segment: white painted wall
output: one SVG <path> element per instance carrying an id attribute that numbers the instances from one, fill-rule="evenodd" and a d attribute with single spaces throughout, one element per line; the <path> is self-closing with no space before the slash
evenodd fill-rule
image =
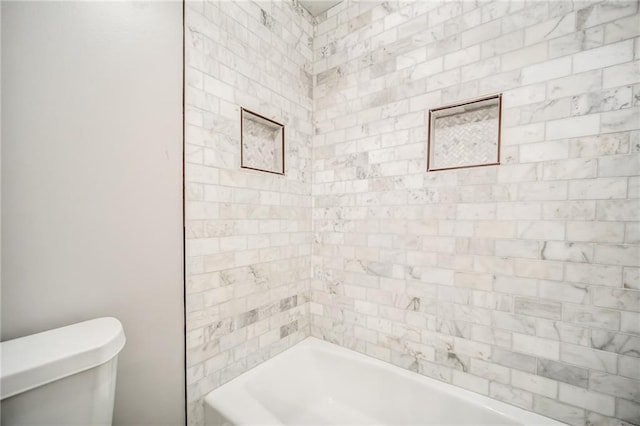
<path id="1" fill-rule="evenodd" d="M 167 425 L 184 423 L 184 379 L 182 221 L 182 6 L 180 2 L 142 3 L 2 2 L 2 339 L 8 339 L 95 317 L 113 315 L 123 322 L 128 341 L 120 359 L 114 423 L 118 425 Z"/>

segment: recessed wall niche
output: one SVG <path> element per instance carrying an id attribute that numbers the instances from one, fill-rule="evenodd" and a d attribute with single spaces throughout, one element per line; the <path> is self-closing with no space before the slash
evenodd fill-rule
<path id="1" fill-rule="evenodd" d="M 284 125 L 276 122 L 263 116 L 243 108 L 241 108 L 241 167 L 266 172 L 284 175 L 285 171 L 284 146 L 285 142 L 284 137 Z"/>
<path id="2" fill-rule="evenodd" d="M 429 110 L 429 123 L 427 165 L 427 171 L 431 171 L 484 166 L 499 164 L 500 156 L 501 94 L 499 94 Z"/>

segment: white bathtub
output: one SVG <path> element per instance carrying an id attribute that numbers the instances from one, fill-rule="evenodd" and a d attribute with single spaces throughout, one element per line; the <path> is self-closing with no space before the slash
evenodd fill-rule
<path id="1" fill-rule="evenodd" d="M 205 418 L 207 426 L 230 425 L 529 425 L 564 425 L 556 421 L 445 383 L 437 381 L 315 338 L 309 338 L 211 392 L 205 397 Z"/>

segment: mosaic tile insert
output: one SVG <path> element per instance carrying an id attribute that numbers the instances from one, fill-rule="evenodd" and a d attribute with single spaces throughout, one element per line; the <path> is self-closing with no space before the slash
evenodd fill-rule
<path id="1" fill-rule="evenodd" d="M 500 107 L 500 95 L 480 100 L 431 110 L 430 115 L 429 156 L 428 171 L 437 170 L 499 164 Z"/>
<path id="2" fill-rule="evenodd" d="M 242 109 L 241 117 L 242 121 L 242 135 L 241 142 L 242 148 L 241 163 L 241 167 L 268 172 L 280 174 L 284 174 L 284 126 L 276 122 L 261 116 L 245 109 Z"/>

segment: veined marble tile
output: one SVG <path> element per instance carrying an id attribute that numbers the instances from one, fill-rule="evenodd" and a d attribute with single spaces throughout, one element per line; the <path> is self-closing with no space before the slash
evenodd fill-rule
<path id="1" fill-rule="evenodd" d="M 532 356 L 507 350 L 495 348 L 493 349 L 491 360 L 496 363 L 503 366 L 520 370 L 532 373 L 536 371 L 536 358 Z"/>
<path id="2" fill-rule="evenodd" d="M 602 330 L 592 330 L 591 346 L 597 349 L 605 351 L 618 353 L 624 355 L 640 357 L 640 336 L 618 333 Z"/>
<path id="3" fill-rule="evenodd" d="M 556 38 L 549 40 L 549 56 L 552 58 L 560 57 L 580 52 L 584 50 L 592 49 L 603 45 L 604 32 L 602 27 L 593 27 L 583 31 L 575 32 Z"/>
<path id="4" fill-rule="evenodd" d="M 602 130 L 606 132 L 622 131 L 627 130 L 635 130 L 640 128 L 640 118 L 637 117 L 640 113 L 640 108 L 636 107 L 622 110 L 603 113 L 601 121 Z"/>
<path id="5" fill-rule="evenodd" d="M 560 352 L 560 346 L 558 342 L 546 339 L 537 338 L 537 337 L 514 333 L 513 337 L 512 348 L 516 351 L 536 355 L 534 356 L 542 357 L 553 360 L 559 360 Z"/>
<path id="6" fill-rule="evenodd" d="M 632 424 L 637 424 L 640 420 L 640 405 L 636 402 L 618 398 L 616 401 L 616 416 L 620 419 L 628 422 Z"/>
<path id="7" fill-rule="evenodd" d="M 633 379 L 640 380 L 640 357 L 636 357 L 624 356 L 622 355 L 618 357 L 619 362 L 618 365 L 618 372 L 620 376 L 628 377 Z"/>
<path id="8" fill-rule="evenodd" d="M 561 352 L 560 361 L 568 363 L 575 366 L 613 373 L 617 372 L 617 355 L 613 353 L 609 352 L 592 349 L 577 345 L 563 343 L 561 346 Z"/>
<path id="9" fill-rule="evenodd" d="M 576 386 L 587 388 L 589 380 L 589 370 L 556 361 L 540 359 L 538 363 L 537 374 L 554 380 L 564 382 Z"/>
<path id="10" fill-rule="evenodd" d="M 564 57 L 540 63 L 541 64 L 530 65 L 522 69 L 522 84 L 526 85 L 559 78 L 566 76 L 571 74 L 571 58 Z"/>
<path id="11" fill-rule="evenodd" d="M 573 263 L 565 265 L 566 274 L 565 276 L 567 280 L 580 283 L 600 285 L 604 285 L 614 287 L 619 287 L 620 285 L 619 279 L 622 268 L 619 266 L 606 265 L 586 264 Z"/>
<path id="12" fill-rule="evenodd" d="M 589 157 L 604 156 L 618 154 L 624 154 L 629 152 L 629 133 L 612 133 L 570 140 L 570 157 Z"/>
<path id="13" fill-rule="evenodd" d="M 534 395 L 533 407 L 534 411 L 543 414 L 575 426 L 584 425 L 585 421 L 585 413 L 584 409 L 571 405 L 566 404 L 543 396 Z"/>
<path id="14" fill-rule="evenodd" d="M 589 71 L 560 78 L 547 82 L 547 95 L 549 99 L 553 99 L 582 94 L 597 90 L 602 87 L 602 80 L 603 70 L 595 70 Z M 622 81 L 615 86 L 603 86 L 606 87 L 616 87 L 621 84 L 626 84 Z"/>
<path id="15" fill-rule="evenodd" d="M 633 45 L 631 40 L 624 41 L 581 52 L 574 55 L 573 60 L 574 72 L 582 72 L 628 62 L 633 59 Z"/>
<path id="16" fill-rule="evenodd" d="M 594 159 L 572 159 L 570 160 L 562 160 L 544 163 L 543 176 L 545 180 L 554 180 L 558 179 L 562 180 L 567 179 L 579 179 L 596 177 L 597 163 Z M 571 145 L 569 145 L 569 150 L 571 150 Z"/>
<path id="17" fill-rule="evenodd" d="M 530 392 L 501 384 L 492 380 L 490 383 L 490 389 L 489 394 L 491 397 L 528 410 L 532 410 L 533 402 L 533 396 Z"/>
<path id="18" fill-rule="evenodd" d="M 574 115 L 584 115 L 599 112 L 618 110 L 632 106 L 632 92 L 631 85 L 619 88 L 606 90 L 599 92 L 592 92 L 571 97 L 571 113 Z"/>
<path id="19" fill-rule="evenodd" d="M 579 29 L 586 28 L 605 22 L 611 21 L 618 18 L 636 13 L 638 9 L 638 5 L 637 2 L 629 1 L 622 1 L 615 4 L 599 4 L 591 5 L 580 10 L 578 24 Z"/>
<path id="20" fill-rule="evenodd" d="M 605 43 L 611 43 L 640 35 L 640 14 L 636 14 L 613 21 L 606 24 L 604 30 L 604 39 Z"/>
<path id="21" fill-rule="evenodd" d="M 557 398 L 558 394 L 558 383 L 554 380 L 549 379 L 541 376 L 527 373 L 516 370 L 513 370 L 511 377 L 511 384 L 518 388 L 526 390 L 535 394 L 542 395 L 551 398 Z"/>
<path id="22" fill-rule="evenodd" d="M 537 320 L 537 326 L 536 333 L 539 337 L 551 339 L 569 343 L 587 346 L 589 342 L 589 329 L 586 327 L 559 321 L 552 321 L 541 319 Z"/>
<path id="23" fill-rule="evenodd" d="M 582 388 L 563 383 L 560 383 L 559 388 L 559 400 L 566 403 L 600 413 L 604 415 L 613 416 L 615 413 L 615 400 L 613 397 L 594 392 L 591 392 Z"/>
<path id="24" fill-rule="evenodd" d="M 596 201 L 582 200 L 577 201 L 556 201 L 544 202 L 542 208 L 544 219 L 560 219 L 585 220 L 593 220 L 596 215 Z M 569 240 L 573 240 L 573 238 L 568 238 Z"/>
<path id="25" fill-rule="evenodd" d="M 591 288 L 584 284 L 541 280 L 538 283 L 538 288 L 539 296 L 547 299 L 564 301 L 573 303 L 586 304 L 591 300 L 590 294 Z"/>
<path id="26" fill-rule="evenodd" d="M 506 348 L 511 348 L 511 333 L 506 331 L 498 330 L 494 328 L 490 327 L 477 325 L 472 325 L 472 339 L 477 341 L 494 345 L 497 347 Z M 493 350 L 495 353 L 495 348 Z"/>
<path id="27" fill-rule="evenodd" d="M 546 39 L 552 39 L 575 31 L 576 21 L 576 13 L 568 13 L 560 16 L 527 28 L 525 32 L 525 45 L 531 45 Z"/>
<path id="28" fill-rule="evenodd" d="M 635 61 L 622 64 L 607 68 L 602 71 L 603 75 L 603 88 L 610 88 L 637 83 L 640 73 L 640 62 L 637 56 Z"/>
<path id="29" fill-rule="evenodd" d="M 496 382 L 504 384 L 508 384 L 510 379 L 510 371 L 508 368 L 475 358 L 472 358 L 469 371 L 473 374 L 484 378 L 492 382 Z"/>
<path id="30" fill-rule="evenodd" d="M 519 113 L 518 124 L 525 124 L 563 118 L 567 118 L 573 113 L 572 111 L 571 98 L 562 98 L 560 99 L 551 99 L 536 103 L 521 106 L 518 110 Z"/>
<path id="31" fill-rule="evenodd" d="M 630 266 L 638 266 L 640 263 L 640 248 L 636 245 L 613 245 L 609 246 L 596 246 L 595 258 L 595 262 L 608 264 Z"/>
<path id="32" fill-rule="evenodd" d="M 635 176 L 640 166 L 640 156 L 636 153 L 628 155 L 611 157 L 610 158 L 602 159 L 598 162 L 600 176 Z"/>
<path id="33" fill-rule="evenodd" d="M 640 314 L 631 312 L 622 312 L 621 331 L 627 333 L 632 333 L 640 336 Z"/>
<path id="34" fill-rule="evenodd" d="M 592 371 L 589 378 L 589 389 L 594 391 L 637 402 L 640 402 L 640 381 L 622 377 L 604 372 Z"/>
<path id="35" fill-rule="evenodd" d="M 594 305 L 604 307 L 629 311 L 640 312 L 640 293 L 633 290 L 628 290 L 597 287 L 593 289 L 593 295 Z"/>
<path id="36" fill-rule="evenodd" d="M 615 310 L 579 305 L 565 304 L 563 307 L 564 320 L 580 324 L 606 328 L 610 330 L 618 330 L 620 325 L 620 312 Z"/>
<path id="37" fill-rule="evenodd" d="M 516 297 L 514 305 L 514 312 L 519 315 L 525 315 L 545 318 L 550 319 L 561 319 L 562 315 L 562 307 L 561 303 L 548 300 L 541 300 Z"/>

